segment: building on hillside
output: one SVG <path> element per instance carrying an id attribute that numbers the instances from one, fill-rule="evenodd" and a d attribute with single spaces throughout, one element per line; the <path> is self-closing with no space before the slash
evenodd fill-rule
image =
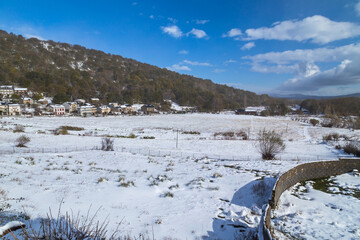
<path id="1" fill-rule="evenodd" d="M 21 108 L 19 104 L 8 104 L 8 115 L 11 116 L 20 115 L 21 113 Z"/>
<path id="2" fill-rule="evenodd" d="M 132 105 L 128 104 L 123 104 L 125 105 L 121 105 L 122 113 L 127 114 L 131 114 L 133 111 Z"/>
<path id="3" fill-rule="evenodd" d="M 111 108 L 105 105 L 98 107 L 98 113 L 102 114 L 103 115 L 107 115 L 111 112 Z"/>
<path id="4" fill-rule="evenodd" d="M 83 105 L 87 102 L 83 99 L 76 99 L 75 102 L 79 105 Z"/>
<path id="5" fill-rule="evenodd" d="M 93 110 L 94 106 L 90 105 L 85 105 L 78 107 L 78 114 L 82 117 L 89 117 L 94 115 L 93 112 Z"/>
<path id="6" fill-rule="evenodd" d="M 11 97 L 14 93 L 14 90 L 12 85 L 1 85 L 0 88 L 0 95 L 4 96 L 2 97 L 7 97 L 7 98 Z"/>
<path id="7" fill-rule="evenodd" d="M 119 106 L 119 103 L 113 102 L 108 104 L 110 108 L 115 108 Z"/>
<path id="8" fill-rule="evenodd" d="M 122 109 L 121 106 L 119 106 L 111 108 L 111 110 L 112 114 L 119 115 L 122 113 Z"/>
<path id="9" fill-rule="evenodd" d="M 22 88 L 14 87 L 14 94 L 21 96 L 25 96 L 27 93 L 27 88 Z"/>
<path id="10" fill-rule="evenodd" d="M 22 99 L 22 103 L 25 104 L 33 104 L 33 99 L 32 98 L 24 97 Z"/>
<path id="11" fill-rule="evenodd" d="M 148 104 L 146 104 L 141 107 L 141 111 L 145 114 L 157 113 L 157 110 L 156 110 L 154 105 Z"/>
<path id="12" fill-rule="evenodd" d="M 91 98 L 90 101 L 92 104 L 98 104 L 100 100 L 98 99 L 100 98 Z"/>
<path id="13" fill-rule="evenodd" d="M 4 103 L 0 103 L 0 116 L 4 116 L 8 115 L 8 105 Z"/>
<path id="14" fill-rule="evenodd" d="M 50 111 L 55 115 L 64 115 L 65 113 L 65 107 L 62 105 L 57 104 L 53 105 L 50 105 Z"/>
<path id="15" fill-rule="evenodd" d="M 45 105 L 49 104 L 49 103 L 48 99 L 44 98 L 40 99 L 37 101 L 39 104 Z"/>
<path id="16" fill-rule="evenodd" d="M 63 104 L 65 108 L 65 111 L 69 113 L 73 113 L 77 112 L 78 106 L 79 105 L 75 102 L 66 102 Z"/>

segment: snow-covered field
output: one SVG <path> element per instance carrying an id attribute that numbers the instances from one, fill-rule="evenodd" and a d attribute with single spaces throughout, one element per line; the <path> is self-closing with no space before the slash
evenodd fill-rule
<path id="1" fill-rule="evenodd" d="M 182 115 L 132 116 L 96 118 L 62 117 L 0 118 L 0 208 L 2 217 L 24 213 L 35 220 L 45 216 L 50 210 L 56 213 L 61 202 L 61 212 L 71 211 L 85 215 L 89 210 L 94 213 L 99 209 L 97 219 L 109 219 L 109 232 L 116 229 L 117 224 L 121 222 L 119 229 L 123 235 L 137 236 L 141 234 L 158 239 L 231 239 L 254 231 L 260 219 L 261 207 L 266 196 L 255 191 L 253 186 L 259 183 L 261 178 L 271 187 L 274 181 L 273 177 L 301 163 L 312 161 L 334 159 L 347 155 L 322 142 L 323 135 L 334 132 L 351 136 L 358 136 L 360 132 L 343 129 L 334 129 L 314 127 L 285 118 L 242 116 L 230 114 L 186 114 Z M 273 161 L 262 161 L 254 145 L 257 132 L 264 128 L 281 133 L 286 143 L 286 150 Z M 102 136 L 113 135 L 115 151 L 94 150 L 94 147 L 100 147 Z M 227 139 L 218 133 L 242 130 L 250 135 L 250 140 Z M 61 126 L 84 127 L 83 131 L 69 131 L 70 135 L 54 135 L 52 131 Z M 28 148 L 16 148 L 14 140 L 23 134 L 29 136 L 31 141 L 27 144 Z M 13 133 L 16 123 L 25 126 L 25 133 Z M 135 134 L 136 138 L 125 138 L 131 134 Z"/>

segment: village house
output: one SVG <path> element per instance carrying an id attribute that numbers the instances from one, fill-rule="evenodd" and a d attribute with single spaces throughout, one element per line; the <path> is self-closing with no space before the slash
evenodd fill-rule
<path id="1" fill-rule="evenodd" d="M 8 115 L 11 116 L 20 115 L 21 113 L 21 108 L 19 104 L 8 104 Z"/>
<path id="2" fill-rule="evenodd" d="M 121 105 L 121 107 L 122 113 L 127 114 L 129 114 L 133 112 L 133 110 L 132 105 L 128 104 L 123 104 L 125 105 Z"/>
<path id="3" fill-rule="evenodd" d="M 8 105 L 4 103 L 0 103 L 0 116 L 8 115 Z"/>
<path id="4" fill-rule="evenodd" d="M 77 112 L 78 106 L 79 105 L 75 102 L 66 102 L 62 105 L 64 105 L 65 109 L 66 112 L 71 113 Z"/>
<path id="5" fill-rule="evenodd" d="M 120 115 L 122 113 L 122 109 L 121 106 L 116 106 L 118 107 L 111 108 L 111 112 L 116 115 Z"/>
<path id="6" fill-rule="evenodd" d="M 145 114 L 157 113 L 157 110 L 156 110 L 154 105 L 146 104 L 141 107 L 141 111 Z"/>
<path id="7" fill-rule="evenodd" d="M 78 107 L 78 114 L 82 117 L 89 117 L 93 115 L 93 110 L 94 106 L 90 105 L 86 105 Z"/>
<path id="8" fill-rule="evenodd" d="M 1 85 L 0 88 L 0 95 L 2 95 L 4 97 L 11 97 L 14 93 L 13 86 L 9 85 Z"/>
<path id="9" fill-rule="evenodd" d="M 261 112 L 267 109 L 263 106 L 259 106 L 261 107 L 248 107 L 244 109 L 237 109 L 235 112 L 235 114 L 242 115 L 252 115 L 257 116 L 261 115 Z"/>
<path id="10" fill-rule="evenodd" d="M 83 105 L 87 102 L 83 99 L 76 99 L 75 102 L 79 105 Z"/>
<path id="11" fill-rule="evenodd" d="M 91 98 L 90 101 L 92 104 L 98 104 L 100 100 L 98 99 L 100 98 Z"/>
<path id="12" fill-rule="evenodd" d="M 97 110 L 99 111 L 97 112 L 103 115 L 107 115 L 111 112 L 111 108 L 105 105 L 102 105 L 104 106 L 100 106 Z"/>
<path id="13" fill-rule="evenodd" d="M 33 104 L 33 102 L 32 98 L 25 97 L 23 98 L 22 99 L 22 103 L 25 104 Z"/>
<path id="14" fill-rule="evenodd" d="M 14 87 L 14 94 L 21 96 L 25 96 L 27 93 L 27 88 L 22 88 Z"/>
<path id="15" fill-rule="evenodd" d="M 44 98 L 40 99 L 36 102 L 43 105 L 45 105 L 49 104 L 49 103 L 48 99 Z"/>
<path id="16" fill-rule="evenodd" d="M 65 113 L 65 107 L 62 105 L 54 104 L 56 105 L 50 105 L 50 111 L 55 115 L 64 115 Z"/>
<path id="17" fill-rule="evenodd" d="M 115 108 L 119 106 L 119 103 L 113 102 L 108 104 L 110 107 L 111 108 Z"/>

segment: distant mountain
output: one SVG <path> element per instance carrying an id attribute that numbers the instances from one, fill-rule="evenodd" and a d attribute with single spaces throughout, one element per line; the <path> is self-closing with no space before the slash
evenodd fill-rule
<path id="1" fill-rule="evenodd" d="M 271 98 L 267 95 L 258 95 L 252 92 L 237 89 L 224 85 L 216 84 L 209 80 L 200 79 L 193 76 L 181 74 L 117 55 L 107 54 L 101 51 L 90 49 L 77 45 L 73 45 L 51 41 L 44 41 L 33 38 L 27 39 L 21 36 L 0 30 L 0 85 L 11 84 L 27 87 L 31 90 L 39 92 L 45 92 L 52 96 L 61 95 L 62 99 L 69 99 L 98 97 L 104 103 L 111 102 L 130 103 L 159 103 L 164 99 L 169 99 L 182 105 L 196 106 L 202 111 L 209 111 L 225 109 L 236 109 L 244 106 L 263 105 Z"/>
<path id="2" fill-rule="evenodd" d="M 320 96 L 312 95 L 294 94 L 283 95 L 279 94 L 268 94 L 272 97 L 276 98 L 291 99 L 298 100 L 315 99 L 319 100 L 323 99 L 327 99 L 344 98 L 352 98 L 350 97 L 360 98 L 360 93 L 355 93 L 346 95 L 330 96 Z"/>

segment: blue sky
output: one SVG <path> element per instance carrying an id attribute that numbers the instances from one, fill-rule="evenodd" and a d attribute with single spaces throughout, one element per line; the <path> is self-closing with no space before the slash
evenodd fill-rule
<path id="1" fill-rule="evenodd" d="M 0 0 L 0 29 L 27 37 L 36 37 L 42 39 L 77 44 L 130 58 L 186 74 L 211 80 L 215 82 L 259 93 L 296 93 L 326 95 L 336 95 L 360 92 L 360 0 L 274 0 L 202 1 L 198 0 L 120 1 L 44 1 L 28 0 L 6 1 Z"/>

